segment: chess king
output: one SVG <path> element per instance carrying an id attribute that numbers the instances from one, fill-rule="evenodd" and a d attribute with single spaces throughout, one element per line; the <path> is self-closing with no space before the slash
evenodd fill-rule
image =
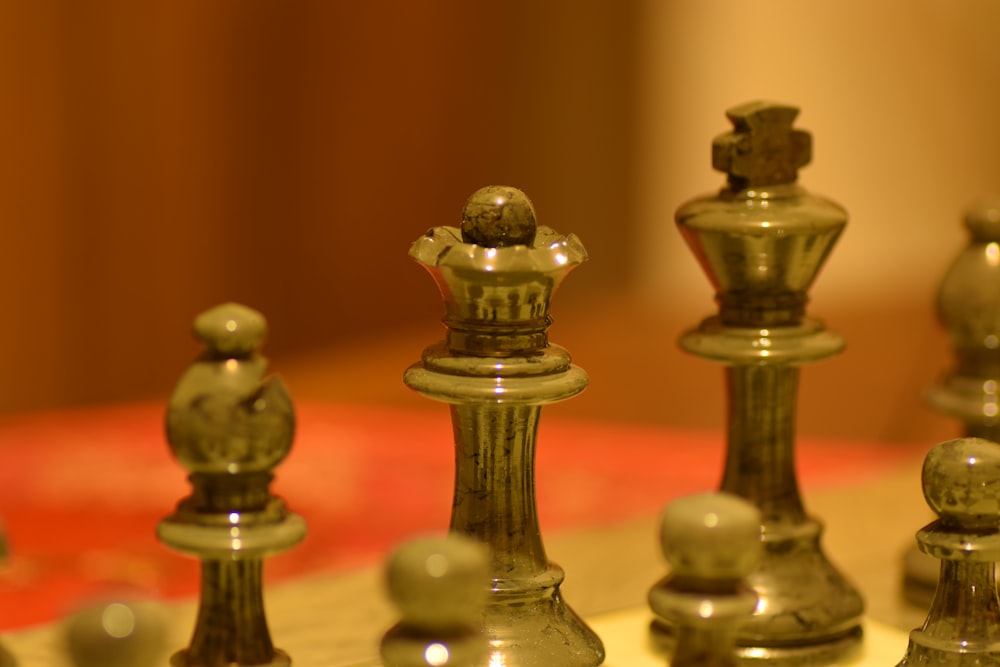
<path id="1" fill-rule="evenodd" d="M 808 290 L 846 224 L 848 214 L 836 203 L 810 194 L 796 183 L 798 169 L 810 162 L 811 135 L 792 127 L 797 108 L 755 101 L 726 112 L 735 129 L 713 140 L 712 167 L 728 174 L 728 184 L 718 193 L 697 198 L 681 206 L 675 215 L 679 230 L 715 288 L 718 313 L 683 335 L 679 344 L 688 352 L 725 364 L 728 395 L 727 455 L 721 490 L 751 500 L 762 513 L 763 556 L 748 580 L 760 597 L 753 618 L 740 629 L 737 640 L 743 658 L 812 664 L 826 664 L 851 654 L 860 646 L 863 603 L 859 594 L 829 561 L 820 547 L 821 524 L 806 513 L 798 488 L 794 460 L 796 399 L 799 365 L 837 354 L 843 347 L 842 338 L 805 314 Z M 669 626 L 663 619 L 653 628 L 665 633 Z"/>
<path id="2" fill-rule="evenodd" d="M 559 590 L 564 571 L 547 560 L 538 523 L 534 485 L 534 456 L 538 422 L 542 405 L 572 397 L 584 389 L 589 379 L 583 370 L 572 364 L 568 351 L 547 341 L 549 301 L 566 273 L 586 259 L 586 251 L 574 234 L 564 236 L 537 224 L 531 203 L 521 190 L 493 185 L 475 192 L 465 206 L 461 227 L 435 227 L 412 245 L 410 256 L 430 271 L 445 301 L 446 340 L 423 351 L 422 360 L 405 371 L 404 381 L 411 389 L 451 405 L 457 469 L 450 531 L 476 538 L 491 549 L 489 594 L 483 616 L 483 631 L 490 645 L 488 664 L 509 667 L 591 667 L 604 661 L 602 642 L 562 600 Z"/>

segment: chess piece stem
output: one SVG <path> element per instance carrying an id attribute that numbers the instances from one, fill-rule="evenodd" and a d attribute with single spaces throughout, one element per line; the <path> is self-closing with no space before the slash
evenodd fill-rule
<path id="1" fill-rule="evenodd" d="M 541 410 L 539 406 L 502 406 L 484 405 L 451 405 L 456 445 L 456 461 L 476 462 L 480 465 L 459 464 L 456 470 L 456 493 L 450 527 L 455 532 L 469 534 L 490 545 L 494 552 L 494 566 L 510 582 L 535 579 L 549 571 L 550 566 L 543 546 L 537 515 L 534 482 L 534 463 L 537 428 Z"/>
<path id="2" fill-rule="evenodd" d="M 726 368 L 729 403 L 728 434 L 729 447 L 721 489 L 753 501 L 769 523 L 778 522 L 802 525 L 808 521 L 800 496 L 794 464 L 795 426 L 795 411 L 799 369 L 791 366 L 739 365 Z"/>
<path id="3" fill-rule="evenodd" d="M 860 595 L 831 564 L 820 547 L 821 524 L 808 515 L 801 500 L 794 463 L 796 402 L 799 365 L 834 355 L 844 347 L 842 339 L 806 314 L 807 292 L 847 222 L 847 214 L 838 204 L 810 194 L 795 183 L 798 169 L 809 162 L 811 140 L 808 133 L 791 128 L 797 109 L 758 101 L 727 111 L 735 131 L 714 139 L 712 166 L 728 174 L 728 185 L 720 193 L 691 200 L 677 211 L 677 226 L 716 289 L 718 313 L 683 335 L 679 343 L 687 351 L 725 364 L 728 400 L 727 454 L 722 489 L 754 502 L 762 512 L 764 554 L 748 580 L 762 598 L 753 618 L 739 631 L 738 642 L 743 658 L 823 665 L 851 654 L 860 646 L 863 604 Z M 653 629 L 666 640 L 670 624 L 659 621 Z"/>
<path id="4" fill-rule="evenodd" d="M 491 548 L 490 591 L 482 625 L 491 647 L 490 663 L 514 667 L 591 667 L 604 661 L 602 642 L 562 600 L 559 590 L 564 572 L 546 558 L 536 512 L 534 466 L 537 429 L 542 405 L 569 398 L 586 388 L 587 374 L 572 364 L 567 350 L 547 342 L 548 302 L 566 273 L 587 258 L 579 239 L 536 226 L 530 201 L 517 189 L 495 186 L 477 191 L 466 204 L 461 229 L 439 226 L 413 245 L 410 255 L 425 266 L 437 282 L 445 302 L 445 324 L 448 330 L 445 342 L 425 349 L 421 361 L 405 372 L 406 385 L 431 398 L 451 404 L 457 471 L 450 531 L 476 537 Z"/>
<path id="5" fill-rule="evenodd" d="M 291 663 L 287 655 L 273 646 L 264 613 L 262 577 L 263 558 L 297 544 L 305 536 L 305 521 L 286 509 L 283 501 L 269 492 L 273 469 L 290 451 L 294 429 L 294 413 L 288 393 L 279 379 L 265 377 L 266 360 L 256 351 L 267 326 L 259 313 L 238 304 L 227 304 L 204 312 L 195 322 L 196 335 L 206 344 L 206 352 L 188 369 L 176 387 L 167 412 L 167 437 L 176 458 L 189 470 L 192 492 L 158 527 L 159 538 L 174 549 L 200 557 L 202 572 L 199 612 L 190 646 L 172 657 L 173 667 L 284 667 Z"/>

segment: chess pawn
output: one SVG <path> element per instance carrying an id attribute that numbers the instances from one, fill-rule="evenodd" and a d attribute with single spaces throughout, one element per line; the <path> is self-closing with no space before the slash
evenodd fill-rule
<path id="1" fill-rule="evenodd" d="M 962 438 L 940 444 L 928 453 L 922 470 L 922 488 L 927 503 L 939 518 L 916 533 L 920 550 L 940 561 L 938 585 L 927 618 L 922 627 L 911 632 L 906 654 L 897 667 L 932 665 L 946 667 L 1000 665 L 1000 605 L 996 589 L 995 566 L 1000 557 L 1000 449 L 992 442 L 976 438 Z"/>
<path id="2" fill-rule="evenodd" d="M 202 573 L 199 612 L 190 646 L 172 657 L 174 667 L 200 667 L 289 666 L 289 656 L 273 647 L 264 612 L 262 590 L 263 557 L 296 545 L 306 535 L 303 519 L 287 510 L 282 500 L 269 492 L 273 468 L 289 453 L 294 433 L 294 414 L 290 399 L 280 379 L 265 377 L 267 360 L 256 351 L 267 329 L 262 315 L 239 304 L 225 304 L 202 313 L 194 322 L 195 335 L 207 348 L 182 376 L 170 400 L 166 421 L 167 438 L 176 459 L 190 471 L 191 495 L 181 501 L 175 512 L 158 525 L 158 537 L 170 547 L 202 559 Z"/>
<path id="3" fill-rule="evenodd" d="M 488 644 L 480 628 L 489 577 L 487 551 L 481 543 L 461 535 L 453 535 L 447 538 L 418 540 L 404 545 L 395 551 L 389 560 L 386 573 L 387 586 L 390 598 L 401 613 L 401 621 L 386 633 L 381 643 L 381 654 L 383 667 L 476 667 L 488 664 Z"/>
<path id="4" fill-rule="evenodd" d="M 681 336 L 680 345 L 686 351 L 725 364 L 728 399 L 727 453 L 721 489 L 749 500 L 762 511 L 764 555 L 748 579 L 762 599 L 753 618 L 741 628 L 737 640 L 744 658 L 825 663 L 844 657 L 860 648 L 863 602 L 858 592 L 828 560 L 820 545 L 822 524 L 807 514 L 800 495 L 794 461 L 798 366 L 830 356 L 843 349 L 843 340 L 805 313 L 810 287 L 847 222 L 847 213 L 836 203 L 810 194 L 796 183 L 798 169 L 810 161 L 811 135 L 792 127 L 797 108 L 756 101 L 727 111 L 735 131 L 717 137 L 713 144 L 713 167 L 728 174 L 728 184 L 717 194 L 697 198 L 680 207 L 675 217 L 680 231 L 715 288 L 718 313 Z"/>
<path id="5" fill-rule="evenodd" d="M 490 591 L 483 617 L 483 628 L 492 649 L 491 663 L 514 667 L 589 667 L 602 663 L 605 652 L 599 639 L 561 598 L 559 588 L 564 572 L 546 558 L 537 516 L 534 482 L 534 459 L 538 422 L 542 405 L 568 398 L 585 389 L 588 375 L 572 363 L 568 351 L 547 341 L 549 301 L 565 274 L 586 259 L 586 251 L 574 235 L 564 236 L 536 223 L 531 201 L 515 188 L 492 186 L 475 192 L 465 205 L 461 228 L 435 227 L 414 243 L 409 254 L 432 274 L 445 301 L 446 340 L 423 351 L 422 360 L 405 371 L 404 380 L 410 388 L 451 405 L 456 457 L 456 479 L 450 530 L 479 539 L 490 548 Z"/>
<path id="6" fill-rule="evenodd" d="M 761 519 L 759 511 L 750 503 L 736 496 L 723 493 L 706 493 L 682 498 L 670 504 L 661 517 L 660 534 L 663 553 L 670 567 L 670 574 L 650 589 L 649 605 L 657 616 L 669 620 L 674 630 L 674 637 L 671 667 L 736 667 L 738 661 L 735 651 L 735 633 L 738 626 L 750 618 L 757 604 L 757 593 L 743 580 L 758 563 L 761 552 Z"/>
<path id="7" fill-rule="evenodd" d="M 964 224 L 969 234 L 969 242 L 954 260 L 944 276 L 937 295 L 936 308 L 938 319 L 947 332 L 954 352 L 955 364 L 928 392 L 928 401 L 937 411 L 961 421 L 962 435 L 1000 442 L 1000 198 L 982 200 L 965 213 Z M 938 562 L 913 547 L 904 556 L 904 592 L 907 599 L 922 606 L 929 604 L 937 584 Z"/>
<path id="8" fill-rule="evenodd" d="M 119 600 L 91 605 L 72 615 L 67 621 L 65 628 L 66 652 L 73 667 L 151 667 L 159 661 L 165 648 L 166 632 L 166 623 L 161 611 L 153 603 Z"/>

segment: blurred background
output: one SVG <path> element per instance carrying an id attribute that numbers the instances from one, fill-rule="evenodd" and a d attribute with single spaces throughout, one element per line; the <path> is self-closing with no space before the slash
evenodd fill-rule
<path id="1" fill-rule="evenodd" d="M 800 106 L 798 126 L 814 133 L 814 163 L 800 173 L 800 183 L 845 205 L 853 220 L 816 284 L 810 310 L 849 340 L 846 354 L 803 370 L 800 430 L 819 436 L 926 440 L 956 428 L 923 408 L 922 391 L 950 362 L 946 343 L 933 318 L 933 296 L 943 271 L 965 242 L 961 214 L 974 200 L 1000 191 L 1000 130 L 995 119 L 1000 97 L 1000 5 L 986 0 L 946 3 L 927 0 L 622 1 L 580 0 L 301 2 L 42 2 L 0 2 L 0 306 L 0 413 L 165 398 L 198 347 L 188 334 L 193 315 L 220 301 L 239 300 L 264 312 L 272 328 L 266 351 L 297 397 L 312 400 L 434 407 L 402 386 L 400 376 L 424 347 L 443 337 L 440 300 L 430 278 L 406 256 L 409 244 L 431 226 L 457 223 L 464 201 L 476 188 L 497 182 L 521 187 L 533 200 L 541 223 L 581 236 L 592 259 L 569 277 L 554 302 L 552 340 L 565 345 L 593 379 L 587 393 L 551 409 L 570 415 L 672 426 L 716 428 L 723 422 L 721 370 L 676 350 L 676 337 L 714 310 L 710 287 L 673 226 L 673 210 L 686 199 L 719 188 L 724 178 L 710 169 L 710 140 L 729 128 L 724 109 L 757 98 Z"/>

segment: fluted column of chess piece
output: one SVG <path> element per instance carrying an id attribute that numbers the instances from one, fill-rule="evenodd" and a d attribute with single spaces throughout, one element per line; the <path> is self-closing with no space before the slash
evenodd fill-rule
<path id="1" fill-rule="evenodd" d="M 302 518 L 288 511 L 282 499 L 270 493 L 273 470 L 290 452 L 294 431 L 294 412 L 289 395 L 279 379 L 266 376 L 267 361 L 257 350 L 266 332 L 266 322 L 258 312 L 237 304 L 225 304 L 202 313 L 194 322 L 195 336 L 207 346 L 203 354 L 191 365 L 178 382 L 167 411 L 166 432 L 174 456 L 188 471 L 193 493 L 180 502 L 175 512 L 159 524 L 158 536 L 168 546 L 201 559 L 200 604 L 191 644 L 173 656 L 173 667 L 198 667 L 287 666 L 291 659 L 273 646 L 264 612 L 262 589 L 263 558 L 297 544 L 307 532 Z"/>
<path id="2" fill-rule="evenodd" d="M 671 503 L 662 514 L 660 525 L 661 548 L 671 572 L 652 588 L 649 595 L 649 606 L 658 617 L 668 620 L 676 632 L 670 663 L 672 667 L 736 667 L 739 663 L 735 650 L 735 635 L 739 626 L 749 620 L 758 602 L 758 595 L 744 580 L 758 564 L 762 550 L 760 512 L 748 501 L 727 493 L 707 493 L 681 498 Z"/>
<path id="3" fill-rule="evenodd" d="M 429 270 L 445 301 L 446 340 L 425 350 L 420 361 L 405 372 L 405 384 L 427 396 L 451 404 L 456 456 L 456 480 L 450 531 L 475 537 L 490 548 L 490 591 L 482 623 L 490 645 L 490 663 L 512 667 L 573 665 L 579 667 L 601 664 L 605 652 L 599 639 L 560 597 L 563 570 L 547 560 L 538 523 L 535 494 L 534 457 L 541 406 L 579 394 L 587 384 L 587 373 L 572 364 L 567 350 L 548 342 L 549 301 L 566 273 L 586 259 L 586 251 L 575 235 L 563 235 L 536 223 L 532 203 L 516 188 L 491 186 L 475 192 L 464 207 L 461 227 L 435 227 L 413 245 L 409 255 Z"/>
<path id="4" fill-rule="evenodd" d="M 1000 602 L 997 597 L 995 568 L 1000 556 L 1000 448 L 993 442 L 976 438 L 962 438 L 940 444 L 928 453 L 922 471 L 922 486 L 925 499 L 938 518 L 917 533 L 918 548 L 939 562 L 939 581 L 927 618 L 922 627 L 911 632 L 905 655 L 897 667 L 928 665 L 944 667 L 968 667 L 1000 664 Z"/>
<path id="5" fill-rule="evenodd" d="M 822 524 L 807 513 L 800 496 L 794 460 L 798 366 L 836 354 L 843 348 L 843 339 L 806 314 L 807 292 L 847 222 L 846 210 L 832 201 L 811 194 L 796 183 L 798 170 L 811 160 L 811 136 L 792 127 L 797 108 L 757 101 L 727 111 L 735 130 L 713 140 L 712 166 L 728 175 L 728 184 L 718 193 L 684 203 L 676 217 L 680 231 L 715 288 L 718 313 L 683 335 L 679 343 L 686 351 L 725 364 L 728 399 L 727 455 L 721 489 L 752 501 L 762 513 L 763 557 L 748 579 L 761 597 L 755 613 L 736 638 L 743 658 L 798 661 L 821 664 L 849 655 L 860 646 L 863 603 L 859 593 L 829 561 L 820 544 Z M 654 631 L 669 642 L 669 622 L 654 623 Z"/>
<path id="6" fill-rule="evenodd" d="M 1000 198 L 982 200 L 966 212 L 964 221 L 969 237 L 968 243 L 953 261 L 942 280 L 936 299 L 936 315 L 948 334 L 954 353 L 954 365 L 928 392 L 928 401 L 938 411 L 958 420 L 962 426 L 962 435 L 1000 442 Z M 911 602 L 924 606 L 930 603 L 937 584 L 938 562 L 913 547 L 904 556 L 904 594 Z"/>
<path id="7" fill-rule="evenodd" d="M 489 663 L 489 646 L 481 628 L 481 619 L 489 582 L 488 552 L 483 544 L 466 536 L 454 534 L 446 538 L 425 538 L 406 543 L 393 552 L 386 567 L 386 581 L 389 597 L 400 613 L 400 621 L 385 634 L 379 646 L 383 667 L 475 667 Z"/>

